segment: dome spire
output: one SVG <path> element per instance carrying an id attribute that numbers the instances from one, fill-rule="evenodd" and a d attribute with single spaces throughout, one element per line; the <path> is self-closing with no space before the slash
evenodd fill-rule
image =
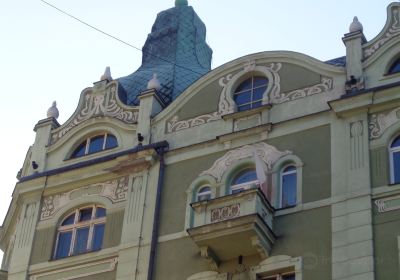
<path id="1" fill-rule="evenodd" d="M 188 6 L 188 1 L 186 0 L 175 0 L 175 7 L 182 6 Z"/>

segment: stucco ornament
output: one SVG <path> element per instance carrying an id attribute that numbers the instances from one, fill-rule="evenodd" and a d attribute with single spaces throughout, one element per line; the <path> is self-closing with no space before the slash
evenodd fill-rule
<path id="1" fill-rule="evenodd" d="M 127 196 L 128 188 L 128 177 L 122 177 L 120 178 L 100 183 L 90 185 L 86 186 L 64 193 L 44 197 L 41 210 L 40 216 L 40 220 L 46 220 L 52 218 L 56 212 L 57 212 L 63 207 L 67 205 L 72 201 L 77 199 L 81 199 L 88 196 L 98 196 L 105 197 L 111 200 L 112 203 L 117 203 L 126 200 Z"/>
<path id="2" fill-rule="evenodd" d="M 392 15 L 391 16 L 391 23 L 389 27 L 381 38 L 379 39 L 370 46 L 367 46 L 364 50 L 364 56 L 365 58 L 369 58 L 371 56 L 385 44 L 392 39 L 397 36 L 400 35 L 400 7 L 398 6 L 394 6 L 391 11 Z"/>
<path id="3" fill-rule="evenodd" d="M 113 79 L 111 75 L 111 71 L 109 66 L 107 66 L 104 73 L 100 78 L 100 80 L 105 80 L 112 81 Z"/>
<path id="4" fill-rule="evenodd" d="M 87 89 L 82 93 L 80 102 L 76 111 L 72 117 L 67 122 L 57 129 L 52 132 L 52 145 L 78 125 L 85 121 L 95 117 L 110 117 L 115 118 L 125 123 L 131 124 L 137 122 L 138 116 L 138 108 L 129 107 L 121 103 L 118 98 L 117 87 L 119 85 L 114 81 L 109 83 L 103 88 L 99 89 L 95 87 Z"/>
<path id="5" fill-rule="evenodd" d="M 221 117 L 219 113 L 218 112 L 214 112 L 214 113 L 202 115 L 197 117 L 185 120 L 180 121 L 178 120 L 178 116 L 174 116 L 167 124 L 167 133 L 170 133 L 182 130 L 193 127 L 199 126 L 203 124 L 207 123 L 221 119 Z"/>
<path id="6" fill-rule="evenodd" d="M 358 32 L 358 31 L 362 32 L 363 30 L 363 26 L 358 19 L 356 15 L 353 19 L 353 20 L 349 27 L 349 32 Z"/>
<path id="7" fill-rule="evenodd" d="M 382 113 L 376 114 L 371 115 L 369 125 L 369 138 L 371 139 L 375 139 L 381 137 L 386 130 L 391 126 L 398 122 L 400 119 L 400 108 L 397 108 L 393 110 L 386 114 Z"/>
<path id="8" fill-rule="evenodd" d="M 225 172 L 241 159 L 249 158 L 253 158 L 255 154 L 264 162 L 269 170 L 271 170 L 273 165 L 276 161 L 282 157 L 293 153 L 290 151 L 278 151 L 275 147 L 262 142 L 263 143 L 259 143 L 251 145 L 246 145 L 237 149 L 232 150 L 228 152 L 222 157 L 215 161 L 211 168 L 201 173 L 200 176 L 205 175 L 209 175 L 215 178 L 219 182 L 220 182 Z"/>
<path id="9" fill-rule="evenodd" d="M 56 101 L 53 101 L 52 105 L 48 110 L 47 112 L 47 116 L 48 118 L 52 118 L 57 119 L 59 116 L 59 111 L 57 107 Z"/>

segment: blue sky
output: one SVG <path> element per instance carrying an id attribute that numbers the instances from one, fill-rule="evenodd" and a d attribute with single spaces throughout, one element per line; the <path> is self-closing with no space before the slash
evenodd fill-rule
<path id="1" fill-rule="evenodd" d="M 2 137 L 0 136 L 2 188 L 0 199 L 0 220 L 2 221 L 6 213 L 16 181 L 15 176 L 22 165 L 27 149 L 34 141 L 33 127 L 41 119 L 46 118 L 46 112 L 53 100 L 57 100 L 60 115 L 59 122 L 64 123 L 75 109 L 82 90 L 98 80 L 106 66 L 110 66 L 114 78 L 127 75 L 134 71 L 140 66 L 141 53 L 101 34 L 69 18 L 37 0 L 20 0 L 10 1 L 0 0 L 0 34 L 1 38 L 0 51 L 0 73 L 2 105 L 0 112 Z M 354 16 L 358 16 L 364 27 L 364 33 L 368 40 L 376 36 L 384 26 L 386 19 L 386 8 L 391 1 L 382 0 L 378 1 L 345 0 L 327 1 L 316 0 L 302 1 L 279 1 L 257 0 L 240 1 L 222 0 L 189 0 L 189 4 L 193 6 L 207 26 L 207 40 L 213 51 L 213 69 L 233 59 L 255 52 L 275 50 L 287 50 L 301 52 L 321 60 L 325 60 L 345 55 L 345 49 L 341 39 L 346 32 Z M 140 48 L 142 47 L 154 21 L 157 13 L 174 5 L 173 0 L 148 0 L 144 1 L 130 0 L 91 0 L 79 1 L 47 0 L 52 4 L 95 26 Z"/>

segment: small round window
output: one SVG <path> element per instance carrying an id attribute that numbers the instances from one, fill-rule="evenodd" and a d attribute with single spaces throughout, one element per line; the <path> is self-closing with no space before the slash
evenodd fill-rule
<path id="1" fill-rule="evenodd" d="M 266 90 L 268 85 L 268 80 L 264 77 L 258 76 L 254 76 L 243 81 L 235 90 L 234 93 L 234 100 L 236 104 L 239 111 L 249 110 L 250 109 L 260 107 L 262 103 L 263 96 Z"/>

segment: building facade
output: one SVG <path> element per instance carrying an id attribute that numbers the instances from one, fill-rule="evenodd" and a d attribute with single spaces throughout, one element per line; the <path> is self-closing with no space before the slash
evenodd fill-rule
<path id="1" fill-rule="evenodd" d="M 236 279 L 293 280 L 341 279 L 383 280 L 399 278 L 400 261 L 400 2 L 387 6 L 387 21 L 381 32 L 369 42 L 364 38 L 362 24 L 355 18 L 343 39 L 347 56 L 324 62 L 299 53 L 270 51 L 241 57 L 211 71 L 212 50 L 205 41 L 206 26 L 186 1 L 177 0 L 173 8 L 159 13 L 143 49 L 142 64 L 137 71 L 123 78 L 113 79 L 108 69 L 97 83 L 83 91 L 75 113 L 61 126 L 57 121 L 58 112 L 55 103 L 35 127 L 36 138 L 25 159 L 8 213 L 0 230 L 0 248 L 4 253 L 0 280 L 110 279 L 127 280 L 135 279 L 208 280 Z"/>

